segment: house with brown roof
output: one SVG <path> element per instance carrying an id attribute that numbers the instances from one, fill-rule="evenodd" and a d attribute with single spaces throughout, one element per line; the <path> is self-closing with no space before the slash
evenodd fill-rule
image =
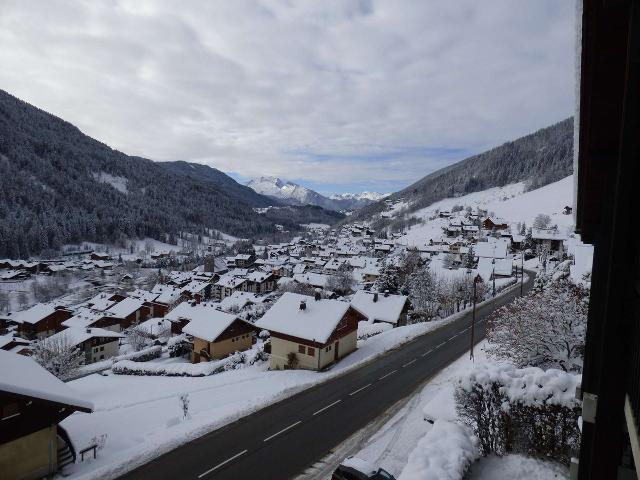
<path id="1" fill-rule="evenodd" d="M 335 300 L 322 299 L 318 296 L 313 297 L 287 292 L 254 325 L 259 328 L 268 330 L 271 334 L 270 368 L 275 370 L 294 368 L 320 370 L 344 357 L 357 349 L 357 329 L 359 321 L 365 320 L 365 316 L 348 303 Z"/>
<path id="2" fill-rule="evenodd" d="M 31 340 L 39 340 L 45 338 L 54 334 L 62 329 L 62 322 L 72 317 L 73 313 L 68 309 L 62 306 L 56 306 L 53 304 L 36 304 L 28 309 L 17 312 L 11 312 L 1 318 L 7 324 L 13 324 L 17 325 L 18 334 L 23 338 Z"/>
<path id="3" fill-rule="evenodd" d="M 223 358 L 234 352 L 247 350 L 252 346 L 257 329 L 252 324 L 232 315 L 207 306 L 203 308 L 197 305 L 191 320 L 182 329 L 192 340 L 193 348 L 191 359 L 193 363 Z"/>

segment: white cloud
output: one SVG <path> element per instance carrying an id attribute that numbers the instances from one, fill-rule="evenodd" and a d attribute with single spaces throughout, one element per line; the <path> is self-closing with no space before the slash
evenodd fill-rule
<path id="1" fill-rule="evenodd" d="M 79 126 L 84 132 L 124 152 L 160 160 L 181 159 L 194 160 L 248 176 L 265 173 L 332 184 L 404 185 L 443 164 L 443 158 L 421 155 L 392 155 L 401 149 L 450 148 L 477 150 L 506 141 L 569 116 L 573 105 L 574 2 L 552 0 L 386 1 L 165 1 L 73 2 L 12 0 L 0 5 L 0 87 Z M 366 162 L 364 156 L 389 154 L 386 161 Z"/>

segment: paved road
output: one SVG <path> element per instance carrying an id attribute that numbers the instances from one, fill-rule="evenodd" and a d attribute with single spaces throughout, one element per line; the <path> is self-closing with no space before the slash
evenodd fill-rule
<path id="1" fill-rule="evenodd" d="M 228 479 L 232 480 L 253 479 L 286 479 L 296 475 L 323 457 L 334 447 L 383 413 L 388 407 L 411 393 L 424 381 L 438 372 L 469 349 L 471 316 L 470 312 L 457 321 L 411 342 L 349 373 L 321 384 L 239 420 L 174 450 L 120 478 L 132 480 L 167 479 Z M 484 318 L 496 308 L 507 303 L 519 294 L 519 287 L 478 308 L 476 314 L 476 340 L 484 335 Z M 531 289 L 533 276 L 531 271 L 524 291 Z M 212 395 L 211 402 L 217 401 Z"/>

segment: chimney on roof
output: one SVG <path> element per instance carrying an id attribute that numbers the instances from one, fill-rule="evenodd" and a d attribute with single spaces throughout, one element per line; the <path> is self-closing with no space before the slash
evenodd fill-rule
<path id="1" fill-rule="evenodd" d="M 300 302 L 299 309 L 302 311 L 306 310 L 306 302 L 305 300 L 301 300 Z"/>
<path id="2" fill-rule="evenodd" d="M 378 292 L 375 292 L 373 296 L 373 301 L 374 303 L 378 301 Z"/>
<path id="3" fill-rule="evenodd" d="M 321 300 L 321 293 L 316 289 L 314 293 L 314 297 L 315 301 L 317 301 Z"/>
<path id="4" fill-rule="evenodd" d="M 389 291 L 387 290 L 385 290 L 384 295 L 384 297 L 388 297 L 389 295 Z"/>

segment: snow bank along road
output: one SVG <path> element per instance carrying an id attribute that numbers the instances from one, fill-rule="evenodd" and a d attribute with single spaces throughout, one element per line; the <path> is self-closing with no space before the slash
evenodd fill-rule
<path id="1" fill-rule="evenodd" d="M 468 350 L 470 345 L 470 328 L 472 316 L 470 312 L 458 320 L 439 329 L 416 339 L 361 367 L 265 408 L 174 450 L 121 477 L 125 479 L 256 479 L 287 479 L 303 471 L 306 467 L 322 458 L 334 447 L 381 414 L 397 401 L 412 393 L 418 386 Z M 509 302 L 519 295 L 521 289 L 517 287 L 476 309 L 476 340 L 480 340 L 484 335 L 486 317 L 495 309 Z M 525 284 L 525 293 L 531 289 L 535 273 L 529 271 L 529 278 Z M 213 394 L 210 402 L 216 402 Z"/>

